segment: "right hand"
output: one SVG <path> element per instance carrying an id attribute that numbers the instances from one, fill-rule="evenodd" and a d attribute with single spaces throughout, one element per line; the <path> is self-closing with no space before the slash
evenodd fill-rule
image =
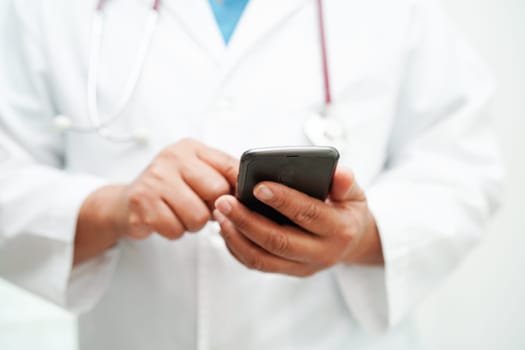
<path id="1" fill-rule="evenodd" d="M 161 151 L 143 172 L 132 183 L 120 187 L 112 216 L 114 220 L 113 226 L 120 237 L 124 236 L 136 239 L 143 239 L 155 232 L 169 239 L 176 239 L 180 237 L 187 231 L 194 232 L 200 230 L 212 217 L 213 206 L 216 199 L 222 195 L 231 193 L 235 185 L 238 168 L 238 160 L 222 152 L 191 139 L 183 139 Z"/>

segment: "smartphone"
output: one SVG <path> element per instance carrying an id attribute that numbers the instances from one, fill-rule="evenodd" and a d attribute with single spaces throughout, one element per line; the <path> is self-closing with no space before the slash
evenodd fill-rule
<path id="1" fill-rule="evenodd" d="M 279 147 L 251 149 L 243 153 L 240 162 L 240 167 L 237 182 L 237 198 L 248 208 L 259 213 L 280 224 L 293 225 L 292 221 L 277 211 L 256 199 L 253 194 L 254 187 L 261 181 L 269 181 L 278 182 L 311 196 L 322 200 L 326 199 L 330 190 L 333 176 L 339 157 L 339 153 L 334 147 L 316 146 L 305 146 L 303 147 Z"/>

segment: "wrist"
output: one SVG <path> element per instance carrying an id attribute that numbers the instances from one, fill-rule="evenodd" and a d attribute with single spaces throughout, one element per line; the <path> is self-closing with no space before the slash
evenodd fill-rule
<path id="1" fill-rule="evenodd" d="M 87 219 L 94 228 L 111 236 L 115 243 L 123 236 L 124 229 L 122 224 L 124 215 L 121 202 L 122 193 L 125 186 L 121 185 L 109 185 L 100 188 L 91 194 L 86 200 L 83 208 L 87 213 Z"/>
<path id="2" fill-rule="evenodd" d="M 343 261 L 349 264 L 376 265 L 380 265 L 384 264 L 383 254 L 379 232 L 375 218 L 368 208 L 365 216 L 363 232 L 360 236 L 358 241 Z"/>
<path id="3" fill-rule="evenodd" d="M 73 263 L 75 265 L 96 256 L 115 245 L 121 237 L 118 230 L 115 229 L 115 216 L 118 211 L 119 193 L 123 190 L 118 186 L 114 185 L 100 188 L 92 193 L 87 197 L 79 210 L 75 235 Z"/>
<path id="4" fill-rule="evenodd" d="M 111 185 L 106 188 L 101 198 L 102 203 L 99 204 L 102 212 L 101 215 L 108 228 L 113 234 L 116 241 L 123 237 L 127 231 L 127 214 L 128 210 L 126 202 L 124 198 L 125 185 Z"/>

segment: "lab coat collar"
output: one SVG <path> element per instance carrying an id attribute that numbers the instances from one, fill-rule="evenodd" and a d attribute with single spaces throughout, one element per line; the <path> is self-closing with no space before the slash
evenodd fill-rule
<path id="1" fill-rule="evenodd" d="M 165 10 L 171 12 L 175 18 L 192 39 L 208 53 L 212 59 L 216 60 L 222 68 L 234 67 L 236 63 L 247 51 L 284 22 L 305 4 L 308 0 L 250 0 L 227 47 L 225 45 L 217 24 L 207 0 L 171 0 L 163 2 L 161 11 Z"/>
<path id="2" fill-rule="evenodd" d="M 162 1 L 160 11 L 164 11 L 168 12 L 180 25 L 183 31 L 187 33 L 188 37 L 200 47 L 213 59 L 218 62 L 222 61 L 225 51 L 224 43 L 212 12 L 207 0 L 171 0 L 167 1 Z"/>
<path id="3" fill-rule="evenodd" d="M 265 38 L 273 33 L 291 17 L 295 13 L 310 1 L 306 0 L 250 0 L 239 22 L 237 29 L 234 33 L 229 44 L 228 53 L 229 61 L 233 63 L 251 48 Z"/>

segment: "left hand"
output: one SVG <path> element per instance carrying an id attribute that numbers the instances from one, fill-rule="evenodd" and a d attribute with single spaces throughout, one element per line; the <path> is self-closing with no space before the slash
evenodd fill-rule
<path id="1" fill-rule="evenodd" d="M 324 202 L 278 183 L 270 182 L 261 182 L 254 189 L 254 196 L 283 214 L 300 227 L 280 225 L 248 209 L 231 195 L 225 195 L 218 198 L 215 204 L 214 216 L 221 226 L 221 234 L 232 255 L 240 262 L 249 268 L 269 272 L 305 277 L 339 263 L 382 264 L 383 258 L 379 236 L 375 220 L 368 207 L 365 194 L 356 182 L 351 171 L 338 168 L 335 174 L 329 198 Z"/>

